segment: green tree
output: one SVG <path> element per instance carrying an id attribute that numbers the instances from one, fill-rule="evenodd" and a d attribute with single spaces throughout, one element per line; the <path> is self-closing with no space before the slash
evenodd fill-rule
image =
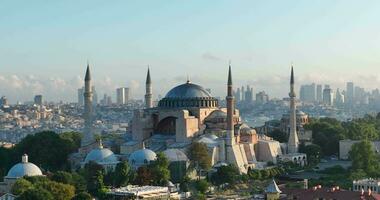
<path id="1" fill-rule="evenodd" d="M 15 150 L 18 158 L 19 159 L 23 153 L 28 153 L 29 157 L 32 162 L 46 170 L 53 171 L 63 169 L 67 169 L 69 165 L 68 161 L 68 155 L 74 151 L 72 141 L 66 139 L 62 139 L 59 135 L 54 132 L 50 131 L 44 131 L 34 134 L 36 135 L 29 135 L 22 140 L 22 141 L 15 146 Z"/>
<path id="2" fill-rule="evenodd" d="M 102 191 L 103 191 L 105 187 L 104 182 L 104 168 L 100 165 L 94 162 L 90 161 L 90 162 L 86 164 L 83 171 L 84 175 L 87 185 L 87 189 L 89 193 L 95 196 L 97 196 L 102 195 Z"/>
<path id="3" fill-rule="evenodd" d="M 53 196 L 50 192 L 45 189 L 41 188 L 34 188 L 30 189 L 21 194 L 17 199 L 18 200 L 55 200 Z"/>
<path id="4" fill-rule="evenodd" d="M 281 142 L 279 143 L 284 143 L 288 141 L 288 135 L 280 130 L 278 129 L 276 129 L 268 133 L 268 136 L 273 138 L 275 140 Z"/>
<path id="5" fill-rule="evenodd" d="M 379 163 L 379 159 L 378 155 L 374 152 L 373 147 L 371 142 L 366 140 L 364 140 L 360 142 L 353 145 L 349 153 L 349 157 L 352 161 L 352 168 L 354 171 L 360 169 L 367 173 L 367 175 L 374 177 L 377 177 L 379 174 L 380 167 Z"/>
<path id="6" fill-rule="evenodd" d="M 234 184 L 239 180 L 240 174 L 238 168 L 232 165 L 227 165 L 229 166 L 222 166 L 217 169 L 217 173 L 216 171 L 212 176 L 212 182 L 217 185 L 222 185 L 220 184 L 229 183 L 227 184 L 232 185 Z"/>
<path id="7" fill-rule="evenodd" d="M 351 181 L 358 180 L 362 179 L 367 177 L 367 175 L 365 171 L 361 169 L 358 169 L 356 170 L 352 172 L 351 171 L 350 178 Z"/>
<path id="8" fill-rule="evenodd" d="M 65 132 L 58 135 L 62 138 L 62 139 L 70 141 L 72 151 L 76 151 L 80 147 L 81 143 L 82 135 L 81 133 L 75 132 L 71 131 L 73 132 Z"/>
<path id="9" fill-rule="evenodd" d="M 132 175 L 132 171 L 127 161 L 123 161 L 123 162 L 118 163 L 112 176 L 113 178 L 114 186 L 118 187 L 127 186 L 133 177 L 131 177 Z"/>
<path id="10" fill-rule="evenodd" d="M 45 189 L 51 193 L 55 200 L 71 200 L 75 195 L 75 189 L 73 186 L 66 184 L 60 183 L 53 181 L 49 181 L 45 182 L 40 182 L 36 184 L 36 187 Z"/>
<path id="11" fill-rule="evenodd" d="M 189 190 L 189 184 L 191 180 L 188 176 L 185 176 L 180 184 L 180 190 L 183 192 L 188 192 Z"/>
<path id="12" fill-rule="evenodd" d="M 8 170 L 16 163 L 20 161 L 21 160 L 18 160 L 21 158 L 16 156 L 14 151 L 13 148 L 8 148 L 0 147 L 0 177 L 2 177 L 6 175 Z M 15 159 L 16 157 L 18 158 L 16 159 Z"/>
<path id="13" fill-rule="evenodd" d="M 150 185 L 152 183 L 153 177 L 152 179 L 152 174 L 150 170 L 147 166 L 140 166 L 137 171 L 137 175 L 135 180 L 135 184 L 142 186 L 146 185 Z"/>
<path id="14" fill-rule="evenodd" d="M 169 162 L 165 155 L 161 152 L 160 151 L 157 155 L 157 160 L 156 160 L 150 164 L 149 164 L 148 168 L 149 168 L 152 174 L 153 182 L 154 185 L 157 185 L 166 186 L 170 179 L 170 172 L 168 168 L 169 168 Z"/>
<path id="15" fill-rule="evenodd" d="M 198 180 L 197 182 L 196 180 L 195 187 L 197 190 L 198 191 L 202 194 L 204 194 L 208 191 L 209 185 L 209 183 L 205 180 Z"/>
<path id="16" fill-rule="evenodd" d="M 92 200 L 92 198 L 90 194 L 86 192 L 80 192 L 82 193 L 78 193 L 72 200 Z"/>
<path id="17" fill-rule="evenodd" d="M 11 189 L 11 193 L 15 195 L 19 195 L 23 193 L 28 190 L 33 188 L 33 184 L 25 179 L 23 178 L 21 178 L 17 180 L 13 185 Z"/>
<path id="18" fill-rule="evenodd" d="M 346 136 L 346 131 L 343 127 L 341 123 L 335 119 L 327 118 L 321 118 L 323 119 L 316 120 L 312 120 L 313 122 L 305 126 L 306 129 L 312 130 L 313 134 L 313 143 L 319 145 L 321 148 L 322 154 L 327 156 L 332 155 L 337 155 L 339 150 L 339 142 L 340 140 L 345 138 Z"/>
<path id="19" fill-rule="evenodd" d="M 191 166 L 196 168 L 199 172 L 198 172 L 200 175 L 200 170 L 209 170 L 211 167 L 211 157 L 209 156 L 206 144 L 197 142 L 193 142 L 195 143 L 192 143 L 188 151 L 189 158 L 191 162 Z"/>
<path id="20" fill-rule="evenodd" d="M 55 181 L 60 183 L 69 184 L 75 187 L 76 194 L 81 192 L 86 191 L 86 182 L 83 176 L 82 176 L 77 173 L 71 173 L 63 171 L 58 171 L 51 176 L 51 180 Z"/>
<path id="21" fill-rule="evenodd" d="M 311 165 L 315 165 L 319 163 L 322 155 L 322 151 L 320 146 L 315 144 L 311 144 L 306 146 L 300 147 L 299 151 L 302 153 L 305 153 L 307 156 L 308 164 Z"/>

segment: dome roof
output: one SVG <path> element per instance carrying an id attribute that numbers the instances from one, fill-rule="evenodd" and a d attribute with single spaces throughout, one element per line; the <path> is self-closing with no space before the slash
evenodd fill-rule
<path id="1" fill-rule="evenodd" d="M 188 158 L 184 152 L 178 149 L 168 149 L 164 151 L 163 152 L 170 162 L 183 161 L 188 161 Z"/>
<path id="2" fill-rule="evenodd" d="M 296 114 L 297 112 L 297 115 L 306 115 L 303 111 L 297 110 Z"/>
<path id="3" fill-rule="evenodd" d="M 210 115 L 207 116 L 205 120 L 220 119 L 226 119 L 227 117 L 227 113 L 221 110 L 217 110 L 213 111 Z"/>
<path id="4" fill-rule="evenodd" d="M 84 162 L 87 163 L 91 161 L 93 161 L 99 164 L 106 163 L 111 163 L 118 162 L 118 160 L 114 153 L 110 150 L 106 148 L 99 147 L 90 151 L 87 155 Z"/>
<path id="5" fill-rule="evenodd" d="M 28 161 L 28 157 L 26 154 L 22 156 L 22 162 L 15 165 L 10 169 L 6 177 L 4 178 L 20 178 L 26 176 L 41 176 L 43 175 L 39 167 L 32 163 L 29 163 Z"/>
<path id="6" fill-rule="evenodd" d="M 165 98 L 175 98 L 184 99 L 197 98 L 212 97 L 209 92 L 208 92 L 202 87 L 198 85 L 191 83 L 188 81 L 187 83 L 177 86 L 172 89 L 166 94 Z"/>
<path id="7" fill-rule="evenodd" d="M 206 146 L 211 147 L 217 146 L 218 145 L 218 141 L 216 139 L 212 139 L 212 138 L 206 136 L 202 136 L 197 142 L 206 144 Z"/>
<path id="8" fill-rule="evenodd" d="M 207 137 L 213 140 L 219 139 L 217 138 L 219 137 L 214 134 L 209 134 L 211 135 L 207 135 Z"/>
<path id="9" fill-rule="evenodd" d="M 152 160 L 153 161 L 157 159 L 157 156 L 155 152 L 149 149 L 144 149 L 141 149 L 134 152 L 129 156 L 128 162 L 135 168 L 137 168 L 141 166 L 149 164 Z"/>
<path id="10" fill-rule="evenodd" d="M 241 123 L 239 130 L 240 128 L 240 133 L 244 135 L 251 135 L 256 134 L 256 133 L 255 129 L 252 128 L 248 125 L 244 123 L 242 125 Z"/>

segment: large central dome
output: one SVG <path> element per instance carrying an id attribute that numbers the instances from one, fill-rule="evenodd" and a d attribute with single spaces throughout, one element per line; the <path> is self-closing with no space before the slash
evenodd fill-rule
<path id="1" fill-rule="evenodd" d="M 177 86 L 172 89 L 166 94 L 165 98 L 177 98 L 184 99 L 193 98 L 212 97 L 204 88 L 198 85 L 188 82 L 187 83 Z"/>
<path id="2" fill-rule="evenodd" d="M 211 96 L 211 94 L 202 87 L 198 85 L 194 84 L 187 80 L 187 83 L 177 86 L 172 89 L 166 94 L 165 98 L 161 99 L 159 103 L 159 107 L 168 108 L 178 108 L 199 107 L 217 107 L 218 103 L 217 99 Z"/>

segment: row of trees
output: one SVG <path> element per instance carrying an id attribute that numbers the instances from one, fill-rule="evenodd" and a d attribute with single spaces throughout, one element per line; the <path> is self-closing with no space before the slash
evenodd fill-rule
<path id="1" fill-rule="evenodd" d="M 70 183 L 65 183 L 58 181 L 54 181 L 55 176 L 49 177 L 38 176 L 36 177 L 25 177 L 17 180 L 13 186 L 11 192 L 14 194 L 19 196 L 18 199 L 23 200 L 90 200 L 91 198 L 90 194 L 89 194 L 84 191 L 82 191 L 75 187 L 76 181 L 70 180 Z M 60 176 L 63 174 L 57 175 Z"/>

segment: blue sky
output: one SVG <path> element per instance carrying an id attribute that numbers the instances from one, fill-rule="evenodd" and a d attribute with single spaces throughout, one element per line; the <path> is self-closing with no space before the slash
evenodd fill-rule
<path id="1" fill-rule="evenodd" d="M 128 86 L 134 89 L 133 96 L 140 99 L 143 94 L 143 86 L 147 65 L 151 66 L 155 94 L 164 95 L 172 86 L 185 81 L 188 74 L 193 82 L 212 89 L 215 96 L 224 96 L 228 61 L 232 61 L 234 81 L 236 85 L 251 84 L 256 92 L 264 89 L 272 96 L 282 97 L 287 94 L 289 67 L 292 61 L 295 65 L 298 84 L 314 82 L 332 85 L 336 87 L 344 87 L 344 82 L 351 80 L 364 87 L 373 88 L 380 84 L 380 25 L 380 1 L 319 0 L 315 1 L 288 0 L 284 1 L 203 1 L 199 0 L 189 1 L 140 0 L 132 1 L 73 1 L 8 1 L 2 0 L 0 6 L 0 95 L 7 95 L 12 101 L 32 99 L 34 93 L 42 93 L 50 100 L 74 101 L 76 97 L 75 89 L 81 86 L 87 58 L 92 66 L 95 84 L 100 93 L 114 94 L 114 88 L 121 86 Z"/>

